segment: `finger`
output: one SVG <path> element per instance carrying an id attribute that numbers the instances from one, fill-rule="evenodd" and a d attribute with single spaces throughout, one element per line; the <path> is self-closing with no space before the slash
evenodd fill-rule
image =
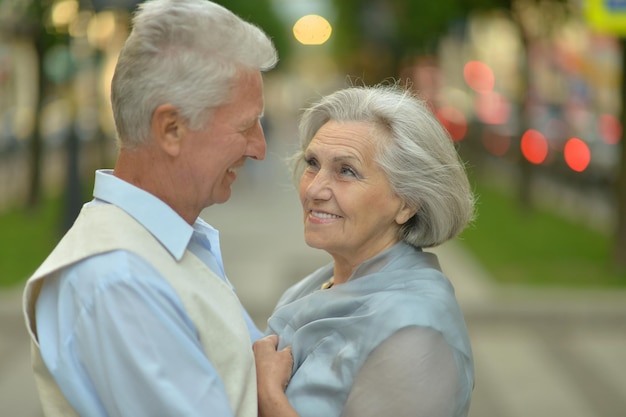
<path id="1" fill-rule="evenodd" d="M 274 348 L 277 348 L 279 342 L 279 338 L 278 335 L 269 335 L 263 338 L 270 343 L 271 343 Z"/>
<path id="2" fill-rule="evenodd" d="M 274 346 L 272 347 L 276 348 L 278 344 L 278 336 L 276 335 L 269 335 L 257 340 L 254 344 L 267 345 Z"/>
<path id="3" fill-rule="evenodd" d="M 278 336 L 274 335 L 270 335 L 256 341 L 253 345 L 253 352 L 270 351 L 276 351 L 278 343 Z"/>
<path id="4" fill-rule="evenodd" d="M 292 369 L 293 367 L 294 361 L 291 346 L 288 346 L 278 352 L 281 357 L 281 361 L 282 360 L 289 364 Z"/>

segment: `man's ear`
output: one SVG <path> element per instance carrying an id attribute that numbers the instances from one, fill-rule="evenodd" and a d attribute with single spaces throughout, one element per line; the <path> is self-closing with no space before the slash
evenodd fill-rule
<path id="1" fill-rule="evenodd" d="M 164 104 L 157 107 L 154 112 L 152 118 L 152 133 L 156 143 L 169 155 L 174 157 L 179 154 L 183 137 L 185 130 L 184 119 L 180 114 L 178 109 L 174 106 L 170 104 Z"/>

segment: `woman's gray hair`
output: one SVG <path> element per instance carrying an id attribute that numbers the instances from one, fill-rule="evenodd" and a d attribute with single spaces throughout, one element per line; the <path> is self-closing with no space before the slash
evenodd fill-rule
<path id="1" fill-rule="evenodd" d="M 259 28 L 243 20 L 225 8 L 206 0 L 151 0 L 140 5 L 133 19 L 133 28 L 120 54 L 112 82 L 111 97 L 119 144 L 124 147 L 135 147 L 149 139 L 152 114 L 158 106 L 168 103 L 174 105 L 189 122 L 192 129 L 200 128 L 210 115 L 210 110 L 225 103 L 240 71 L 253 70 L 266 71 L 277 63 L 277 52 L 269 37 Z"/>
<path id="2" fill-rule="evenodd" d="M 330 120 L 341 122 L 360 122 L 373 124 L 372 134 L 378 145 L 376 161 L 385 173 L 393 190 L 410 206 L 417 210 L 415 215 L 400 228 L 400 239 L 416 247 L 433 247 L 457 236 L 474 217 L 474 197 L 462 162 L 448 133 L 439 122 L 425 102 L 407 90 L 397 85 L 378 85 L 371 87 L 352 87 L 340 90 L 322 98 L 319 102 L 304 111 L 299 126 L 301 148 L 292 159 L 293 179 L 298 181 L 305 167 L 304 152 L 319 129 Z"/>

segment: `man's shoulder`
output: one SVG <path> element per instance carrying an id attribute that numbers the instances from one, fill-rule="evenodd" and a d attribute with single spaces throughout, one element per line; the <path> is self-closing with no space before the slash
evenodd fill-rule
<path id="1" fill-rule="evenodd" d="M 120 209 L 112 205 L 98 205 L 83 208 L 75 222 L 46 259 L 34 274 L 33 278 L 47 275 L 89 259 L 101 259 L 100 255 L 118 251 L 139 253 L 148 243 L 151 239 L 151 234 Z M 92 264 L 91 260 L 86 264 Z"/>
<path id="2" fill-rule="evenodd" d="M 58 271 L 57 278 L 63 281 L 63 285 L 71 286 L 79 292 L 91 293 L 110 286 L 134 286 L 155 285 L 165 282 L 160 273 L 148 262 L 136 254 L 122 249 L 95 254 L 63 268 Z"/>

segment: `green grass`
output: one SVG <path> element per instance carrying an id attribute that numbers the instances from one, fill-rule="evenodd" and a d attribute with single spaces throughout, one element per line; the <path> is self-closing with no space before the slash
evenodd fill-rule
<path id="1" fill-rule="evenodd" d="M 8 287 L 20 285 L 32 274 L 53 248 L 61 237 L 62 211 L 61 197 L 45 200 L 38 208 L 31 211 L 20 208 L 14 208 L 0 214 L 0 287 Z"/>
<path id="2" fill-rule="evenodd" d="M 551 286 L 588 287 L 603 287 L 626 286 L 626 272 L 617 270 L 611 265 L 612 237 L 592 230 L 582 225 L 574 223 L 545 210 L 535 209 L 524 212 L 514 199 L 486 186 L 478 184 L 476 190 L 478 195 L 477 220 L 461 236 L 461 242 L 499 282 Z"/>

